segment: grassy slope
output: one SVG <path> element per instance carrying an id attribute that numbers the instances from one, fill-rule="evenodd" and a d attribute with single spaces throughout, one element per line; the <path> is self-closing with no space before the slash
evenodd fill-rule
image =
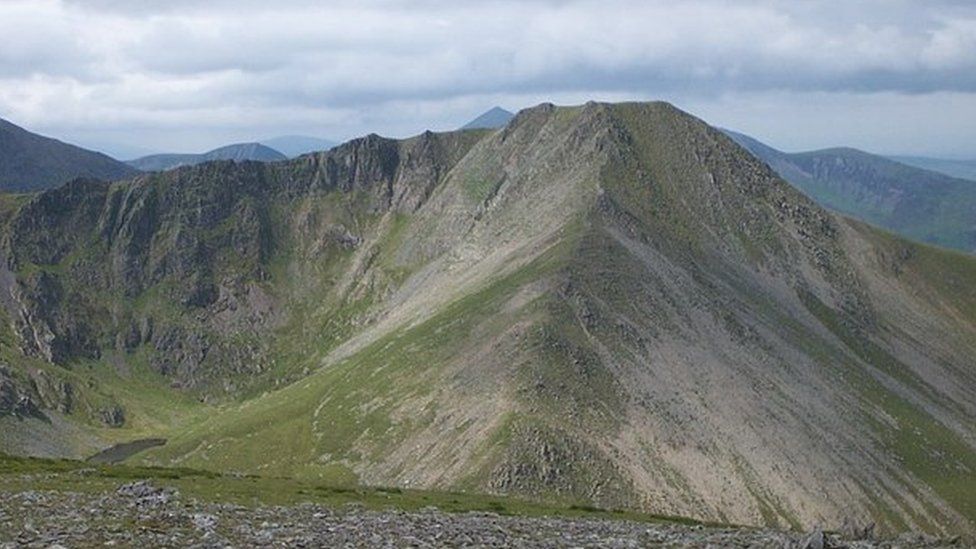
<path id="1" fill-rule="evenodd" d="M 870 252 L 860 258 L 858 268 L 877 292 L 871 297 L 881 327 L 875 330 L 861 325 L 845 311 L 830 307 L 809 293 L 799 295 L 805 306 L 829 332 L 844 344 L 847 352 L 840 354 L 825 341 L 809 341 L 810 351 L 821 355 L 824 364 L 838 369 L 838 375 L 855 391 L 867 413 L 863 418 L 886 453 L 893 456 L 903 478 L 915 478 L 923 484 L 909 488 L 908 493 L 924 494 L 930 489 L 953 510 L 972 523 L 976 523 L 976 445 L 972 429 L 972 399 L 976 373 L 969 358 L 976 352 L 976 292 L 968 281 L 976 277 L 976 258 L 958 252 L 915 243 L 858 221 L 846 220 L 858 237 L 870 245 Z M 904 527 L 902 511 L 926 529 L 935 525 L 902 500 L 895 508 L 876 501 L 872 511 L 878 523 Z M 898 356 L 892 343 L 901 338 L 918 352 L 937 357 L 941 371 L 920 371 L 918 357 Z M 925 503 L 924 510 L 951 521 L 943 512 Z M 937 385 L 948 377 L 950 388 Z"/>
<path id="2" fill-rule="evenodd" d="M 379 487 L 359 487 L 276 477 L 229 475 L 184 468 L 161 468 L 124 465 L 93 465 L 71 460 L 56 460 L 14 457 L 0 454 L 0 491 L 46 490 L 97 493 L 114 490 L 122 484 L 138 480 L 151 480 L 156 485 L 176 488 L 183 496 L 209 502 L 228 503 L 246 506 L 265 505 L 291 505 L 310 503 L 333 507 L 354 504 L 375 510 L 394 508 L 406 511 L 416 511 L 432 506 L 447 512 L 488 512 L 506 515 L 531 516 L 552 516 L 572 518 L 602 518 L 695 525 L 702 523 L 690 519 L 604 509 L 582 503 L 554 504 L 518 498 L 456 492 L 445 492 Z"/>
<path id="3" fill-rule="evenodd" d="M 397 406 L 411 400 L 421 400 L 436 388 L 440 372 L 473 336 L 474 331 L 495 331 L 507 325 L 521 310 L 503 314 L 502 308 L 523 283 L 533 280 L 551 259 L 536 264 L 491 284 L 486 288 L 453 303 L 424 323 L 390 333 L 353 356 L 325 368 L 286 388 L 257 398 L 182 433 L 165 447 L 149 452 L 149 461 L 179 458 L 177 462 L 222 470 L 259 470 L 271 473 L 326 478 L 354 479 L 349 468 L 361 462 L 379 459 L 393 445 L 427 420 L 424 416 L 394 418 Z M 360 455 L 356 446 L 368 448 L 371 455 Z M 288 447 L 288 452 L 280 453 L 275 450 Z M 203 440 L 213 441 L 200 449 Z"/>

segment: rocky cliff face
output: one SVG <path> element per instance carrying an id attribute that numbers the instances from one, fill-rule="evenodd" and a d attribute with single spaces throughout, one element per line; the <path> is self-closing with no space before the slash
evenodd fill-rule
<path id="1" fill-rule="evenodd" d="M 463 138 L 426 134 L 407 144 L 371 136 L 349 143 L 334 151 L 283 165 L 219 162 L 115 184 L 83 179 L 42 194 L 24 204 L 9 221 L 5 239 L 4 299 L 24 353 L 63 366 L 82 359 L 98 360 L 105 352 L 133 353 L 141 347 L 149 348 L 152 367 L 183 387 L 207 386 L 220 372 L 244 376 L 262 371 L 265 350 L 260 342 L 280 320 L 283 296 L 268 284 L 273 260 L 288 255 L 292 229 L 318 232 L 317 254 L 323 260 L 359 245 L 361 226 L 305 219 L 299 229 L 282 220 L 288 209 L 334 192 L 354 195 L 366 216 L 397 209 L 413 210 L 436 183 L 451 147 L 463 146 Z M 327 212 L 342 218 L 347 212 Z"/>
<path id="2" fill-rule="evenodd" d="M 4 218 L 3 302 L 14 344 L 36 369 L 79 374 L 73 386 L 100 411 L 117 404 L 135 432 L 165 436 L 170 443 L 145 453 L 145 462 L 396 485 L 474 490 L 591 501 L 713 520 L 786 526 L 877 522 L 880 529 L 972 530 L 975 515 L 968 489 L 976 466 L 976 370 L 976 296 L 968 282 L 976 272 L 973 259 L 906 242 L 822 210 L 718 131 L 666 104 L 592 105 L 563 108 L 545 105 L 524 111 L 498 131 L 425 134 L 401 142 L 371 136 L 285 163 L 212 163 L 113 184 L 80 181 L 21 203 Z M 191 422 L 167 403 L 185 395 L 224 405 L 195 404 Z M 141 411 L 157 423 L 136 429 Z M 105 369 L 121 372 L 117 379 L 95 374 Z"/>
<path id="3" fill-rule="evenodd" d="M 35 395 L 23 390 L 20 384 L 14 379 L 8 366 L 0 364 L 0 415 L 11 415 L 18 418 L 32 417 L 40 419 L 44 417 L 41 411 Z"/>

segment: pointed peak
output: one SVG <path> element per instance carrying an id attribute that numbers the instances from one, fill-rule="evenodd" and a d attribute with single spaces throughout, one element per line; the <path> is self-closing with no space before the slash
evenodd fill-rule
<path id="1" fill-rule="evenodd" d="M 461 127 L 461 129 L 496 129 L 505 126 L 515 115 L 511 112 L 500 107 L 495 106 L 480 115 Z"/>

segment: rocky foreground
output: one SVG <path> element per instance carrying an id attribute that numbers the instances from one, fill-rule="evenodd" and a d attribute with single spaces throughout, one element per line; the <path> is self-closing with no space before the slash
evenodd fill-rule
<path id="1" fill-rule="evenodd" d="M 487 513 L 446 513 L 433 509 L 409 513 L 392 509 L 377 511 L 351 506 L 337 509 L 308 504 L 288 507 L 250 507 L 202 502 L 182 497 L 172 488 L 159 488 L 145 481 L 123 485 L 114 492 L 98 494 L 70 492 L 34 491 L 0 493 L 0 547 L 70 547 L 104 545 L 112 546 L 177 547 L 564 547 L 764 547 L 814 549 L 828 547 L 872 548 L 877 547 L 940 547 L 960 544 L 957 540 L 939 540 L 911 534 L 887 541 L 862 540 L 852 541 L 818 531 L 805 534 L 738 528 L 714 528 L 616 520 L 511 517 Z"/>

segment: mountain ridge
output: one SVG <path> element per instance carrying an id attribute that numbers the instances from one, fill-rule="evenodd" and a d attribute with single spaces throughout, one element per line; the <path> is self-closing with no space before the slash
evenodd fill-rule
<path id="1" fill-rule="evenodd" d="M 888 158 L 898 162 L 920 168 L 938 172 L 954 177 L 976 181 L 976 160 L 957 160 L 938 158 L 915 156 L 889 156 Z"/>
<path id="2" fill-rule="evenodd" d="M 218 160 L 243 161 L 258 161 L 262 162 L 286 160 L 287 156 L 280 152 L 260 143 L 254 142 L 247 142 L 222 146 L 204 153 L 196 154 L 156 154 L 127 161 L 127 164 L 142 171 L 162 171 L 184 166 L 190 166 L 206 162 Z"/>
<path id="3" fill-rule="evenodd" d="M 966 282 L 976 269 L 973 258 L 912 243 L 822 209 L 723 134 L 667 103 L 589 104 L 569 108 L 545 104 L 522 111 L 502 130 L 425 133 L 403 141 L 367 136 L 321 153 L 272 164 L 209 163 L 113 184 L 81 182 L 5 207 L 1 303 L 17 333 L 0 335 L 34 357 L 0 356 L 25 376 L 71 380 L 77 414 L 120 408 L 126 420 L 113 428 L 91 428 L 94 437 L 162 433 L 170 442 L 136 457 L 138 462 L 377 484 L 564 498 L 727 522 L 793 527 L 870 520 L 886 530 L 972 531 L 974 516 L 966 472 L 975 468 L 973 440 L 976 297 Z M 27 384 L 11 382 L 51 418 L 59 417 L 57 390 L 35 395 Z M 191 403 L 176 410 L 157 395 L 174 383 Z M 156 389 L 133 392 L 125 372 Z M 43 432 L 36 419 L 18 423 Z"/>
<path id="4" fill-rule="evenodd" d="M 826 207 L 858 218 L 916 240 L 976 254 L 976 186 L 974 182 L 911 166 L 849 147 L 841 147 L 794 153 L 782 152 L 743 134 L 727 130 L 723 130 L 744 147 L 767 163 L 783 177 Z"/>
<path id="5" fill-rule="evenodd" d="M 0 119 L 0 192 L 30 192 L 57 186 L 77 177 L 91 177 L 114 180 L 134 176 L 138 171 L 104 154 L 88 150 L 47 137 L 32 133 L 8 121 Z"/>

